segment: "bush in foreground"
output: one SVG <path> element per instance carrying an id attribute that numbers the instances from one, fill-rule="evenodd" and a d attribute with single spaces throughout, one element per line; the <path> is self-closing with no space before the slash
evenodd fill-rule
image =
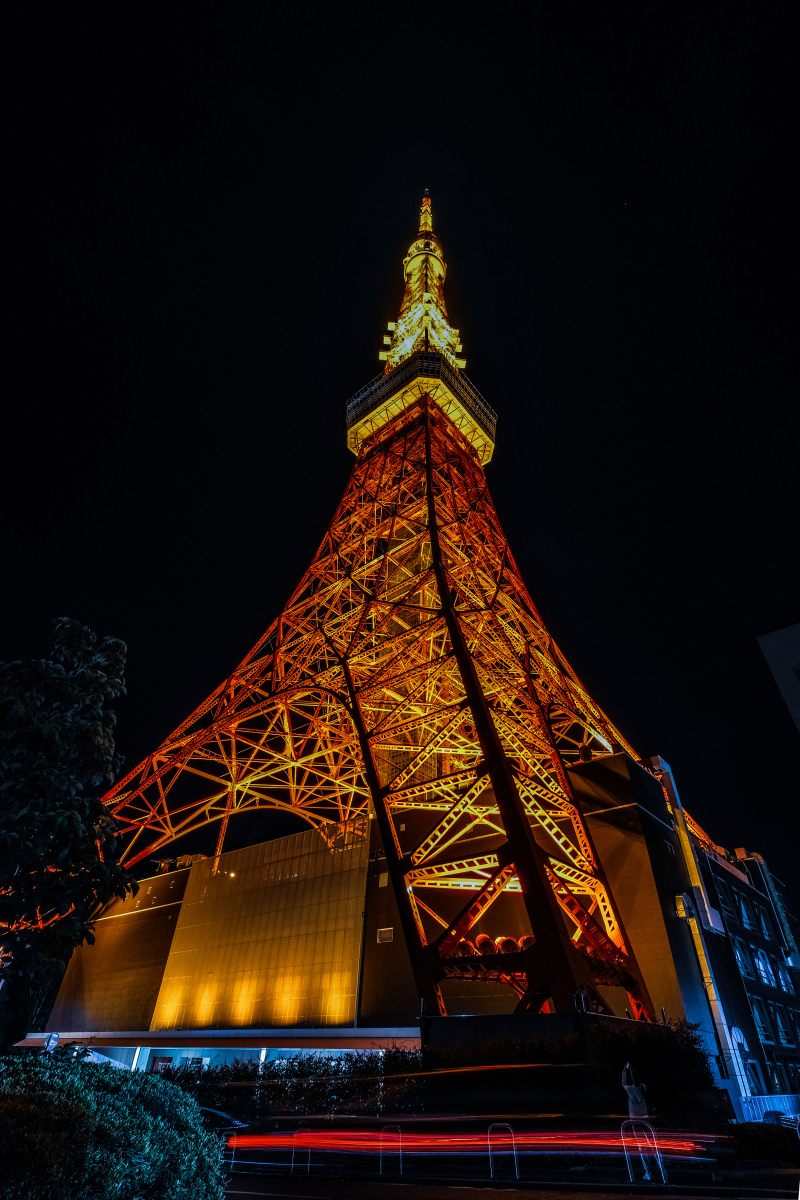
<path id="1" fill-rule="evenodd" d="M 221 1200 L 224 1194 L 220 1141 L 204 1129 L 200 1110 L 194 1097 L 157 1076 L 45 1055 L 27 1054 L 0 1058 L 0 1200 L 23 1197 L 27 1200 L 192 1200 Z"/>

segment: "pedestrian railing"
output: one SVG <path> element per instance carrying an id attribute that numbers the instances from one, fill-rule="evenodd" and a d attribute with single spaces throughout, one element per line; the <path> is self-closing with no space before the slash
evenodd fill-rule
<path id="1" fill-rule="evenodd" d="M 499 1168 L 504 1160 L 496 1161 L 500 1155 L 512 1153 L 513 1157 L 514 1177 L 519 1180 L 519 1168 L 516 1144 L 512 1127 L 506 1123 L 494 1123 L 489 1128 L 487 1138 L 490 1172 L 491 1179 L 501 1177 Z M 493 1136 L 496 1142 L 493 1148 Z M 510 1140 L 510 1150 L 507 1146 Z M 505 1140 L 505 1147 L 501 1144 Z"/>
<path id="2" fill-rule="evenodd" d="M 382 1127 L 380 1138 L 380 1162 L 379 1171 L 380 1175 L 393 1173 L 403 1174 L 402 1134 L 400 1125 L 392 1124 Z M 395 1163 L 398 1167 L 398 1171 L 386 1170 L 385 1165 L 390 1166 Z"/>
<path id="3" fill-rule="evenodd" d="M 663 1183 L 667 1184 L 667 1176 L 659 1149 L 655 1132 L 649 1122 L 641 1119 L 630 1119 L 623 1122 L 621 1128 L 621 1137 L 630 1181 L 635 1182 L 633 1159 L 637 1157 L 641 1159 L 644 1181 L 650 1181 L 653 1177 L 650 1164 L 654 1164 L 660 1174 Z"/>
<path id="4" fill-rule="evenodd" d="M 795 1116 L 800 1115 L 800 1094 L 780 1094 L 778 1095 L 754 1095 L 740 1097 L 744 1120 L 754 1122 L 763 1122 L 767 1112 L 781 1112 L 788 1116 Z"/>
<path id="5" fill-rule="evenodd" d="M 306 1132 L 305 1128 L 300 1128 L 294 1132 L 293 1137 L 291 1165 L 291 1172 L 294 1173 L 297 1158 L 298 1169 L 302 1170 L 301 1162 L 304 1152 L 306 1156 L 306 1164 L 305 1169 L 306 1173 L 310 1173 L 310 1145 L 302 1146 L 297 1146 L 297 1141 L 298 1135 Z"/>

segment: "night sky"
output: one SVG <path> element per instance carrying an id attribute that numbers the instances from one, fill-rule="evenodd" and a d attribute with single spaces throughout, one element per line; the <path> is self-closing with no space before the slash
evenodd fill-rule
<path id="1" fill-rule="evenodd" d="M 796 843 L 786 831 L 797 810 L 799 737 L 755 640 L 757 634 L 800 617 L 798 454 L 794 355 L 797 293 L 793 5 L 248 5 L 168 6 L 167 16 L 130 6 L 27 6 L 6 41 L 14 72 L 11 167 L 9 405 L 4 422 L 1 660 L 48 655 L 53 617 L 67 615 L 128 642 L 128 696 L 118 703 L 118 743 L 130 770 L 224 678 L 278 613 L 318 545 L 355 462 L 345 447 L 344 401 L 377 373 L 385 321 L 395 318 L 402 291 L 401 263 L 427 186 L 449 267 L 446 292 L 452 323 L 461 329 L 468 375 L 498 413 L 498 442 L 487 476 L 508 537 L 540 612 L 585 684 L 642 755 L 661 754 L 672 766 L 683 803 L 719 843 L 761 851 L 783 881 L 796 875 Z M 228 846 L 286 831 L 261 817 L 257 837 L 242 827 Z"/>

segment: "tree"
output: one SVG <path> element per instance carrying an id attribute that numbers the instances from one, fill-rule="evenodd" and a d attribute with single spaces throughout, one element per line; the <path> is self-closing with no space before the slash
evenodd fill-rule
<path id="1" fill-rule="evenodd" d="M 0 995 L 0 1035 L 6 1043 L 24 1037 L 28 1021 L 39 1016 L 43 1000 L 62 971 L 72 949 L 84 940 L 93 941 L 91 918 L 99 904 L 136 886 L 117 860 L 116 823 L 103 807 L 97 790 L 112 784 L 121 764 L 112 733 L 117 719 L 107 703 L 124 691 L 125 643 L 107 636 L 98 644 L 95 634 L 74 620 L 62 618 L 54 622 L 54 659 L 0 664 L 0 968 L 3 974 Z"/>
<path id="2" fill-rule="evenodd" d="M 0 1058 L 0 1198 L 23 1197 L 29 1200 L 162 1200 L 223 1200 L 222 1147 L 217 1136 L 205 1130 L 197 1100 L 156 1074 L 125 1071 L 108 1064 L 96 1065 L 50 1055 L 26 1053 Z"/>

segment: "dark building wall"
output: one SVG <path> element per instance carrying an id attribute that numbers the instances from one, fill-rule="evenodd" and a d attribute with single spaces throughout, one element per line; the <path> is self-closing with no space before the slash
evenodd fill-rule
<path id="1" fill-rule="evenodd" d="M 390 1025 L 411 1026 L 419 1017 L 419 1001 L 408 951 L 402 932 L 397 904 L 387 868 L 377 823 L 374 819 L 370 823 L 370 860 L 366 883 L 362 980 L 358 1021 L 359 1025 L 379 1027 Z M 392 929 L 391 941 L 378 941 L 378 931 Z"/>
<path id="2" fill-rule="evenodd" d="M 190 871 L 183 870 L 143 880 L 136 895 L 110 901 L 95 921 L 95 945 L 83 944 L 73 952 L 47 1026 L 48 1030 L 64 1032 L 140 1031 L 149 1029 Z"/>
<path id="3" fill-rule="evenodd" d="M 660 783 L 624 753 L 569 768 L 577 802 L 585 817 L 612 894 L 657 1015 L 663 1006 L 669 1019 L 687 1018 L 700 1024 L 711 1051 L 717 1050 L 716 1036 L 688 923 L 677 916 L 675 896 L 692 890 L 682 861 L 679 843 Z"/>
<path id="4" fill-rule="evenodd" d="M 767 1089 L 769 1078 L 760 1042 L 735 954 L 734 943 L 729 936 L 707 936 L 706 945 L 719 997 L 726 1015 L 727 1022 L 740 1054 L 750 1086 L 754 1093 L 759 1094 Z M 721 911 L 719 894 L 706 857 L 701 852 L 698 856 L 704 881 L 711 903 Z M 744 1038 L 744 1046 L 737 1038 L 735 1030 L 740 1030 Z"/>
<path id="5" fill-rule="evenodd" d="M 706 884 L 721 912 L 728 936 L 717 952 L 719 973 L 730 995 L 731 1022 L 742 1028 L 749 1050 L 741 1056 L 746 1060 L 758 1063 L 766 1090 L 797 1093 L 800 1089 L 800 973 L 792 964 L 797 942 L 789 928 L 785 934 L 787 914 L 777 912 L 764 880 L 760 862 L 748 859 L 733 866 L 702 852 L 700 858 Z"/>

